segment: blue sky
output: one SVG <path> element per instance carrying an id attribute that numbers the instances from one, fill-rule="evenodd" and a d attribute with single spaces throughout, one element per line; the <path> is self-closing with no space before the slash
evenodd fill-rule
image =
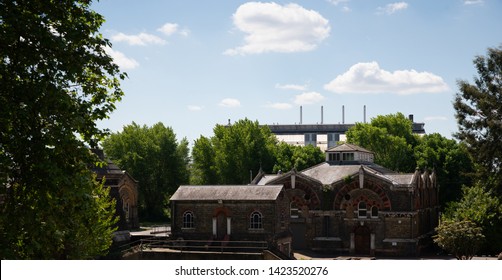
<path id="1" fill-rule="evenodd" d="M 472 81 L 476 73 L 472 61 L 476 55 L 485 55 L 487 48 L 500 46 L 502 42 L 502 1 L 494 0 L 395 1 L 341 0 L 279 1 L 272 2 L 221 1 L 102 0 L 92 5 L 94 9 L 106 18 L 100 32 L 114 44 L 108 51 L 115 61 L 130 77 L 121 83 L 125 96 L 108 120 L 102 121 L 99 125 L 114 132 L 133 122 L 149 125 L 160 122 L 173 128 L 179 140 L 186 136 L 191 143 L 201 135 L 210 136 L 215 125 L 246 118 L 257 120 L 262 124 L 294 124 L 300 121 L 299 107 L 303 106 L 303 123 L 321 123 L 321 106 L 324 106 L 324 123 L 342 123 L 342 105 L 345 105 L 345 123 L 363 122 L 363 105 L 367 106 L 367 121 L 376 116 L 401 112 L 406 115 L 413 114 L 416 122 L 424 122 L 427 133 L 437 132 L 450 139 L 457 129 L 452 102 L 457 89 L 456 80 L 461 79 Z"/>

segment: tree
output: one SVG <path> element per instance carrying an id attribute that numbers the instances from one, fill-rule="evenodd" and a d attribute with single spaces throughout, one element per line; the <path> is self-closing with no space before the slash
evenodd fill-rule
<path id="1" fill-rule="evenodd" d="M 483 234 L 486 238 L 480 249 L 482 252 L 491 254 L 494 253 L 500 253 L 502 250 L 502 242 L 499 237 L 502 236 L 502 218 L 499 213 L 502 213 L 502 204 L 498 197 L 494 196 L 491 191 L 478 184 L 471 187 L 462 187 L 462 196 L 460 200 L 449 203 L 443 215 L 444 219 L 455 221 L 460 221 L 469 220 L 477 226 L 481 228 Z"/>
<path id="2" fill-rule="evenodd" d="M 105 51 L 111 44 L 97 32 L 104 21 L 103 17 L 90 9 L 90 1 L 8 1 L 0 1 L 0 194 L 4 200 L 0 204 L 0 258 L 25 259 L 76 259 L 93 258 L 106 253 L 112 242 L 114 219 L 114 204 L 101 184 L 95 180 L 90 169 L 98 161 L 88 150 L 94 147 L 107 131 L 98 128 L 96 122 L 105 118 L 115 109 L 114 103 L 122 97 L 119 80 L 126 77 Z"/>
<path id="3" fill-rule="evenodd" d="M 202 136 L 195 141 L 192 151 L 192 157 L 193 161 L 191 169 L 191 183 L 195 185 L 200 185 L 204 184 L 213 185 L 218 183 L 218 178 L 215 161 L 215 152 L 210 139 Z"/>
<path id="4" fill-rule="evenodd" d="M 502 195 L 502 147 L 500 144 L 502 140 L 502 46 L 498 48 L 489 48 L 486 56 L 477 56 L 473 61 L 479 76 L 474 78 L 474 85 L 468 82 L 463 80 L 458 81 L 459 91 L 456 95 L 454 103 L 459 130 L 456 136 L 467 145 L 468 150 L 476 163 L 479 165 L 479 177 L 493 188 L 497 189 L 498 193 Z"/>
<path id="5" fill-rule="evenodd" d="M 274 165 L 273 172 L 275 173 L 281 171 L 288 171 L 294 168 L 297 170 L 302 170 L 306 168 L 311 167 L 324 161 L 325 161 L 325 155 L 319 148 L 312 145 L 302 146 L 296 146 L 290 145 L 284 142 L 277 143 L 275 156 L 276 158 L 276 164 Z"/>
<path id="6" fill-rule="evenodd" d="M 474 166 L 470 157 L 465 147 L 462 143 L 457 143 L 455 140 L 446 138 L 437 133 L 432 134 L 424 135 L 419 141 L 418 145 L 414 148 L 414 156 L 417 162 L 417 167 L 422 169 L 433 168 L 436 172 L 439 189 L 439 200 L 444 207 L 448 202 L 460 199 L 461 195 L 461 187 L 464 185 L 472 185 L 472 174 L 474 171 Z"/>
<path id="7" fill-rule="evenodd" d="M 443 249 L 453 254 L 457 259 L 462 260 L 471 259 L 479 249 L 483 241 L 484 237 L 481 232 L 481 228 L 476 226 L 475 224 L 468 220 L 459 221 L 449 220 L 444 220 L 437 228 L 437 235 L 434 236 L 434 242 L 438 244 Z"/>
<path id="8" fill-rule="evenodd" d="M 358 123 L 347 131 L 347 142 L 363 147 L 375 153 L 375 162 L 394 171 L 405 172 L 413 172 L 416 166 L 413 151 L 413 147 L 419 142 L 412 133 L 412 122 L 401 113 L 382 116 L 378 116 L 372 120 L 370 124 L 362 123 Z"/>
<path id="9" fill-rule="evenodd" d="M 111 158 L 120 167 L 127 170 L 139 183 L 139 214 L 143 220 L 158 221 L 166 218 L 165 212 L 168 207 L 168 198 L 175 192 L 179 185 L 189 183 L 189 156 L 188 141 L 184 139 L 177 143 L 175 134 L 170 127 L 166 127 L 160 122 L 150 127 L 140 126 L 134 122 L 130 125 L 124 126 L 123 131 L 111 134 L 102 144 L 105 154 Z"/>
<path id="10" fill-rule="evenodd" d="M 275 161 L 274 155 L 274 151 L 277 140 L 268 127 L 259 125 L 257 121 L 253 122 L 247 119 L 237 121 L 237 122 L 231 125 L 216 125 L 214 129 L 214 135 L 208 143 L 207 138 L 202 137 L 195 141 L 193 149 L 195 152 L 193 158 L 192 172 L 199 174 L 197 183 L 204 184 L 214 183 L 221 184 L 249 184 L 252 176 L 257 174 L 260 168 L 267 172 L 271 172 Z M 214 156 L 214 165 L 210 164 L 204 160 Z M 217 180 L 212 181 L 215 175 Z"/>

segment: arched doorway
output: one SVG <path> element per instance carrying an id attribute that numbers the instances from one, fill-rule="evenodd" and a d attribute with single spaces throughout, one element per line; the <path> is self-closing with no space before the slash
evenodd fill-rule
<path id="1" fill-rule="evenodd" d="M 354 231 L 355 255 L 370 255 L 371 251 L 371 234 L 370 229 L 366 226 L 358 226 Z"/>

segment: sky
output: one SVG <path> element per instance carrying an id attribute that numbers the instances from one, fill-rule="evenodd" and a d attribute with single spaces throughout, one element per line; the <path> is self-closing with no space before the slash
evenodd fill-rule
<path id="1" fill-rule="evenodd" d="M 324 124 L 342 124 L 342 106 L 345 106 L 345 123 L 363 122 L 365 105 L 367 122 L 379 115 L 402 113 L 406 116 L 413 114 L 415 122 L 424 122 L 426 133 L 439 133 L 448 138 L 458 130 L 452 103 L 458 90 L 457 80 L 473 81 L 477 73 L 473 63 L 475 56 L 486 55 L 487 49 L 502 46 L 502 0 L 418 0 L 396 1 L 362 0 L 297 0 L 268 2 L 230 1 L 101 0 L 92 5 L 92 9 L 103 15 L 106 21 L 100 31 L 113 45 L 106 51 L 129 77 L 121 83 L 125 96 L 108 119 L 100 122 L 99 126 L 117 133 L 132 122 L 149 126 L 159 122 L 173 129 L 179 140 L 186 137 L 191 144 L 201 136 L 212 137 L 215 124 L 224 124 L 246 118 L 264 124 L 294 124 L 300 122 L 300 106 L 303 106 L 303 124 L 321 124 L 321 105 L 324 110 Z"/>

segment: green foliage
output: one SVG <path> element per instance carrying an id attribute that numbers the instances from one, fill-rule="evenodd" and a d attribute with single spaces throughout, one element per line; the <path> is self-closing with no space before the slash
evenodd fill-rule
<path id="1" fill-rule="evenodd" d="M 462 143 L 458 143 L 454 140 L 446 138 L 437 133 L 423 136 L 414 150 L 414 154 L 417 162 L 417 167 L 421 169 L 432 168 L 436 171 L 438 185 L 440 186 L 439 193 L 439 200 L 443 206 L 450 201 L 458 200 L 461 195 L 461 187 L 464 185 L 472 185 L 472 174 L 474 171 L 474 166 L 470 157 L 465 147 Z"/>
<path id="2" fill-rule="evenodd" d="M 417 138 L 413 135 L 411 127 L 412 122 L 401 113 L 394 114 L 373 118 L 370 124 L 362 123 L 358 123 L 347 131 L 347 142 L 363 147 L 375 153 L 375 162 L 392 170 L 400 172 L 413 172 L 416 166 L 414 157 L 413 148 L 418 142 Z"/>
<path id="3" fill-rule="evenodd" d="M 214 136 L 210 139 L 202 136 L 195 141 L 192 153 L 193 162 L 191 172 L 191 183 L 196 184 L 249 184 L 251 175 L 255 176 L 261 168 L 264 172 L 288 171 L 294 168 L 301 170 L 322 162 L 325 158 L 324 153 L 318 148 L 310 145 L 305 147 L 293 146 L 282 142 L 278 143 L 275 137 L 266 126 L 261 126 L 257 123 L 244 118 L 229 126 L 216 125 L 214 129 Z"/>
<path id="4" fill-rule="evenodd" d="M 486 253 L 498 253 L 502 251 L 502 242 L 499 237 L 502 236 L 502 218 L 500 214 L 502 213 L 502 204 L 499 199 L 499 198 L 493 195 L 492 191 L 485 189 L 482 185 L 478 185 L 471 187 L 462 187 L 462 198 L 458 201 L 449 203 L 443 215 L 443 219 L 458 221 L 468 220 L 471 221 L 481 228 L 483 233 L 486 237 L 486 241 L 482 247 L 482 251 Z"/>
<path id="5" fill-rule="evenodd" d="M 218 178 L 216 166 L 215 161 L 215 151 L 211 143 L 211 139 L 202 136 L 195 141 L 192 151 L 192 157 L 193 161 L 191 171 L 191 183 L 197 185 L 202 185 L 204 184 L 213 185 L 218 183 Z"/>
<path id="6" fill-rule="evenodd" d="M 303 146 L 296 146 L 290 145 L 284 142 L 279 142 L 275 148 L 276 150 L 275 154 L 276 162 L 273 169 L 273 172 L 276 173 L 280 171 L 288 171 L 294 168 L 297 170 L 302 170 L 308 168 L 325 161 L 325 156 L 323 152 L 317 147 L 311 145 Z"/>
<path id="7" fill-rule="evenodd" d="M 463 80 L 458 81 L 458 84 L 460 92 L 456 94 L 454 105 L 456 112 L 456 116 L 459 127 L 459 131 L 456 135 L 460 140 L 466 143 L 468 150 L 476 163 L 479 165 L 479 177 L 482 181 L 498 191 L 499 195 L 502 194 L 502 145 L 500 145 L 502 137 L 502 46 L 498 48 L 489 48 L 486 56 L 477 56 L 473 61 L 479 76 L 476 77 L 473 84 Z"/>
<path id="8" fill-rule="evenodd" d="M 97 127 L 96 122 L 107 117 L 123 94 L 118 81 L 126 76 L 105 52 L 110 43 L 97 32 L 104 21 L 102 16 L 89 9 L 90 1 L 22 1 L 1 1 L 0 6 L 0 192 L 3 196 L 4 203 L 0 203 L 0 258 L 19 259 L 86 259 L 105 254 L 112 242 L 115 209 L 107 191 L 97 182 L 89 170 L 98 160 L 88 151 L 107 133 Z"/>
<path id="9" fill-rule="evenodd" d="M 444 207 L 447 202 L 457 200 L 460 196 L 461 185 L 468 185 L 472 183 L 472 174 L 474 170 L 474 165 L 465 146 L 436 133 L 420 137 L 413 134 L 411 128 L 412 122 L 400 113 L 376 117 L 368 124 L 358 123 L 347 132 L 347 142 L 358 145 L 374 152 L 376 163 L 399 172 L 413 172 L 417 167 L 421 169 L 435 169 L 439 186 L 439 200 Z"/>
<path id="10" fill-rule="evenodd" d="M 208 184 L 212 183 L 223 184 L 246 184 L 250 183 L 250 177 L 256 175 L 261 167 L 265 172 L 270 172 L 274 164 L 274 148 L 276 143 L 276 139 L 267 126 L 260 126 L 257 121 L 253 122 L 247 119 L 245 119 L 228 126 L 218 125 L 214 128 L 214 136 L 210 139 L 203 137 L 196 140 L 193 148 L 194 152 L 192 172 L 196 175 L 192 177 L 195 182 L 201 184 Z M 207 158 L 208 162 L 204 161 Z"/>
<path id="11" fill-rule="evenodd" d="M 437 234 L 434 238 L 434 242 L 438 244 L 443 249 L 453 254 L 459 260 L 471 259 L 479 249 L 484 239 L 480 226 L 479 228 L 476 224 L 468 220 L 457 221 L 453 220 L 444 220 L 437 228 Z"/>
<path id="12" fill-rule="evenodd" d="M 134 122 L 130 125 L 125 125 L 122 132 L 114 133 L 104 140 L 102 144 L 106 155 L 113 159 L 117 165 L 126 170 L 139 182 L 139 215 L 145 220 L 156 221 L 165 218 L 165 213 L 164 209 L 168 207 L 168 197 L 174 193 L 179 185 L 189 183 L 189 155 L 188 142 L 185 138 L 178 143 L 174 132 L 170 127 L 166 127 L 160 122 L 150 127 L 140 126 Z"/>

